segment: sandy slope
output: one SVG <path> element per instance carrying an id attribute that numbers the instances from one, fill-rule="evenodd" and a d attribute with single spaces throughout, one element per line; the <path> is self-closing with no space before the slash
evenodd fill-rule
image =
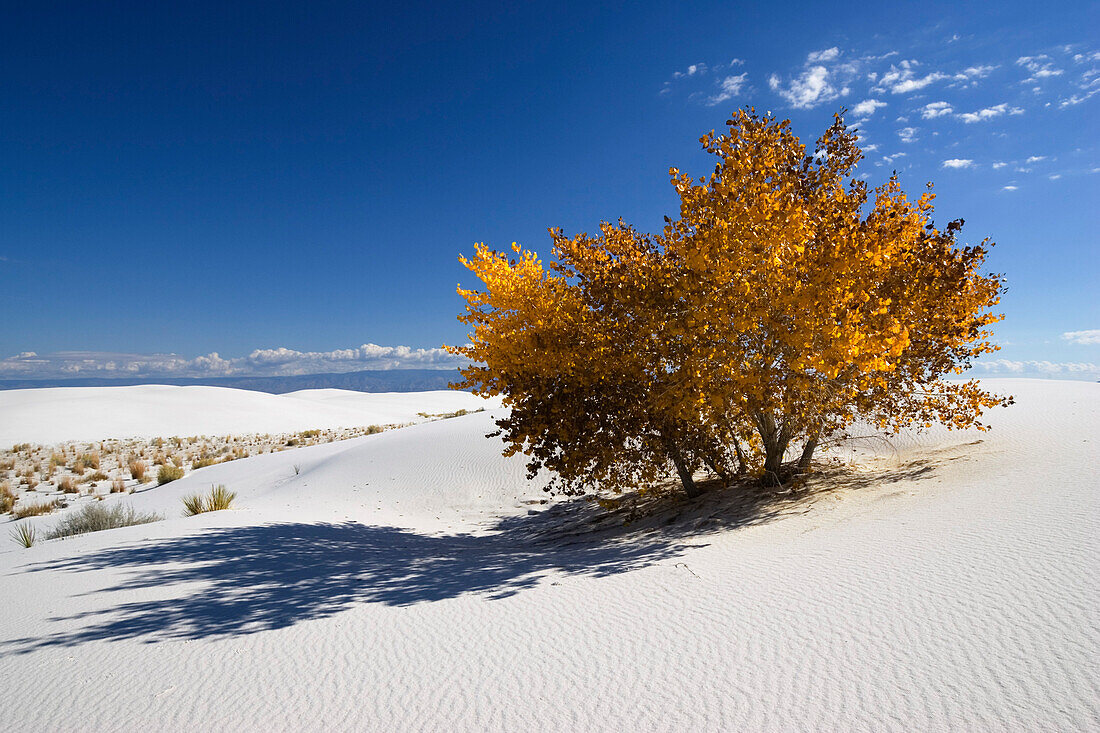
<path id="1" fill-rule="evenodd" d="M 1100 728 L 1100 491 L 1096 467 L 1100 384 L 990 379 L 1017 396 L 1018 405 L 994 415 L 992 434 L 934 432 L 885 445 L 868 440 L 859 469 L 835 490 L 806 503 L 736 509 L 730 497 L 712 496 L 654 532 L 649 524 L 547 540 L 566 523 L 591 517 L 591 505 L 537 504 L 539 489 L 524 482 L 522 460 L 505 460 L 483 435 L 492 425 L 486 413 L 201 469 L 182 481 L 126 498 L 136 506 L 176 513 L 180 494 L 215 481 L 237 489 L 239 509 L 20 548 L 0 549 L 0 670 L 9 699 L 0 709 L 0 727 L 28 730 L 248 729 L 426 730 L 1094 730 Z"/>
<path id="2" fill-rule="evenodd" d="M 416 393 L 363 393 L 337 389 L 307 390 L 280 395 L 218 387 L 145 385 L 129 387 L 74 387 L 0 391 L 0 444 L 27 442 L 44 444 L 68 440 L 99 440 L 109 438 L 158 437 L 244 433 L 284 432 L 325 427 L 346 427 L 418 421 L 418 412 L 437 413 L 479 409 L 485 403 L 471 394 L 446 390 Z"/>

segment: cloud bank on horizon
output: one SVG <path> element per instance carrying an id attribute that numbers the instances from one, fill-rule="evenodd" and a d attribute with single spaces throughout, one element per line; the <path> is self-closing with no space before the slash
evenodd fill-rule
<path id="1" fill-rule="evenodd" d="M 365 344 L 359 347 L 322 352 L 304 352 L 283 347 L 272 349 L 258 349 L 243 357 L 223 358 L 216 352 L 191 358 L 173 354 L 136 354 L 76 351 L 41 354 L 26 352 L 0 360 L 0 379 L 47 379 L 89 377 L 103 378 L 150 377 L 176 378 L 246 376 L 282 376 L 376 370 L 409 369 L 453 369 L 466 363 L 440 348 L 419 348 Z"/>
<path id="2" fill-rule="evenodd" d="M 245 357 L 223 358 L 217 352 L 191 358 L 173 354 L 135 354 L 75 351 L 40 355 L 33 352 L 27 352 L 0 360 L 0 379 L 128 378 L 141 377 L 187 378 L 284 376 L 361 371 L 403 369 L 455 369 L 467 363 L 439 348 L 418 348 L 365 344 L 359 347 L 322 352 L 303 352 L 283 347 L 255 350 Z M 968 376 L 1019 376 L 1087 380 L 1100 379 L 1100 364 L 1089 362 L 1058 362 L 1038 360 L 1014 360 L 1001 358 L 977 361 Z M 1063 333 L 1063 340 L 1082 345 L 1100 345 L 1100 329 Z"/>

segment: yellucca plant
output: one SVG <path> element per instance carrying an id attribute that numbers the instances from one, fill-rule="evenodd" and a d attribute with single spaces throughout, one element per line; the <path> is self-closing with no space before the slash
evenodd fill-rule
<path id="1" fill-rule="evenodd" d="M 210 490 L 206 495 L 196 493 L 183 497 L 182 501 L 184 505 L 184 516 L 192 516 L 202 513 L 230 509 L 237 494 L 228 490 L 225 485 L 212 486 Z"/>
<path id="2" fill-rule="evenodd" d="M 623 223 L 602 225 L 600 235 L 567 237 L 552 228 L 554 260 L 547 266 L 534 253 L 514 245 L 508 254 L 477 245 L 474 257 L 460 259 L 483 283 L 482 289 L 458 289 L 467 306 L 460 320 L 472 327 L 468 346 L 447 348 L 472 362 L 458 387 L 486 396 L 502 395 L 512 412 L 498 422 L 509 453 L 526 452 L 532 476 L 546 467 L 556 474 L 550 488 L 574 494 L 589 488 L 643 487 L 663 479 L 674 467 L 689 497 L 699 493 L 692 476 L 704 467 L 723 477 L 747 470 L 774 484 L 807 467 L 819 442 L 864 419 L 889 432 L 941 422 L 952 428 L 985 427 L 979 419 L 987 408 L 1012 402 L 984 391 L 976 381 L 951 381 L 979 356 L 996 350 L 989 327 L 1004 316 L 993 312 L 1003 291 L 1003 277 L 980 272 L 991 242 L 962 247 L 957 240 L 962 220 L 934 227 L 932 190 L 911 201 L 895 176 L 873 191 L 851 175 L 862 154 L 839 114 L 810 155 L 788 123 L 750 111 L 737 112 L 722 135 L 703 135 L 700 143 L 717 158 L 713 174 L 696 180 L 672 168 L 669 175 L 681 201 L 680 216 L 659 235 L 644 235 Z M 783 466 L 783 456 L 797 444 L 803 449 L 796 466 Z"/>

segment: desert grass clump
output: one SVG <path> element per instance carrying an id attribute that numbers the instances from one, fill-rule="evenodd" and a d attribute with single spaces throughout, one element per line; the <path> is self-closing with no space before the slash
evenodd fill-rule
<path id="1" fill-rule="evenodd" d="M 86 504 L 81 510 L 61 520 L 55 528 L 47 534 L 46 539 L 55 539 L 121 527 L 137 525 L 158 521 L 164 517 L 154 513 L 138 513 L 130 505 L 116 504 L 107 508 L 101 503 Z"/>
<path id="2" fill-rule="evenodd" d="M 224 510 L 230 508 L 237 494 L 228 490 L 225 485 L 211 486 L 211 491 L 207 495 L 193 494 L 182 498 L 184 506 L 184 516 L 193 516 L 207 512 Z"/>
<path id="3" fill-rule="evenodd" d="M 115 477 L 112 481 L 110 493 L 121 493 L 125 492 L 125 480 L 121 477 Z"/>
<path id="4" fill-rule="evenodd" d="M 384 428 L 379 425 L 371 425 L 366 428 L 366 435 L 372 435 L 384 432 Z"/>
<path id="5" fill-rule="evenodd" d="M 159 486 L 184 477 L 184 470 L 180 467 L 168 464 L 162 464 L 157 475 L 157 482 Z"/>
<path id="6" fill-rule="evenodd" d="M 91 483 L 109 480 L 109 476 L 101 471 L 96 470 L 94 473 L 84 476 L 80 481 L 80 483 Z"/>
<path id="7" fill-rule="evenodd" d="M 85 453 L 81 455 L 79 460 L 82 461 L 85 467 L 97 470 L 100 468 L 100 454 L 93 452 L 91 453 Z"/>
<path id="8" fill-rule="evenodd" d="M 144 484 L 147 467 L 146 463 L 142 460 L 136 458 L 129 460 L 128 468 L 132 478 Z"/>
<path id="9" fill-rule="evenodd" d="M 29 548 L 35 544 L 37 537 L 37 532 L 33 525 L 27 524 L 23 524 L 10 532 L 10 535 L 15 542 L 25 548 Z"/>
<path id="10" fill-rule="evenodd" d="M 76 480 L 71 476 L 65 476 L 58 480 L 58 489 L 64 493 L 79 493 Z"/>
<path id="11" fill-rule="evenodd" d="M 192 462 L 191 466 L 193 470 L 213 465 L 218 462 L 215 458 L 211 457 L 202 457 Z"/>
<path id="12" fill-rule="evenodd" d="M 6 513 L 12 511 L 17 499 L 8 482 L 0 483 L 0 513 Z"/>
<path id="13" fill-rule="evenodd" d="M 49 514 L 56 510 L 60 504 L 55 500 L 54 502 L 41 502 L 30 504 L 15 508 L 12 512 L 13 519 L 17 520 L 29 517 L 38 516 Z"/>
<path id="14" fill-rule="evenodd" d="M 27 469 L 22 474 L 21 483 L 26 486 L 30 490 L 34 490 L 38 483 L 37 475 L 33 470 Z"/>

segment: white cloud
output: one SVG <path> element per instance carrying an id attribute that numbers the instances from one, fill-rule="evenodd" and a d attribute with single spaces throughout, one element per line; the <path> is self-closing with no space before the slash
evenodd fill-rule
<path id="1" fill-rule="evenodd" d="M 673 73 L 673 78 L 676 79 L 705 74 L 707 71 L 707 64 L 699 62 L 701 63 L 689 65 L 685 71 L 678 71 Z"/>
<path id="2" fill-rule="evenodd" d="M 862 148 L 863 152 L 872 152 L 878 150 L 878 144 L 871 144 L 865 146 Z"/>
<path id="3" fill-rule="evenodd" d="M 1016 64 L 1025 68 L 1030 74 L 1029 78 L 1024 79 L 1022 83 L 1032 83 L 1038 80 L 1062 75 L 1064 70 L 1054 68 L 1049 56 L 1043 54 L 1035 56 L 1023 56 L 1017 59 Z"/>
<path id="4" fill-rule="evenodd" d="M 852 110 L 852 114 L 859 116 L 870 116 L 879 108 L 887 106 L 887 103 L 881 101 L 876 99 L 866 99 L 855 105 Z"/>
<path id="5" fill-rule="evenodd" d="M 976 362 L 973 367 L 975 371 L 993 374 L 1006 374 L 1014 376 L 1033 376 L 1050 378 L 1055 377 L 1078 379 L 1090 379 L 1100 376 L 1100 365 L 1086 362 L 1054 362 L 1039 360 L 1026 360 L 1020 361 L 1005 359 L 996 359 Z"/>
<path id="6" fill-rule="evenodd" d="M 1047 159 L 1047 156 L 1030 156 L 1025 160 L 1026 164 L 1030 164 L 1043 161 Z"/>
<path id="7" fill-rule="evenodd" d="M 979 110 L 975 112 L 958 114 L 958 118 L 969 124 L 987 120 L 1002 116 L 1006 114 L 1015 115 L 1024 114 L 1023 108 L 1009 107 L 1005 102 L 997 105 Z"/>
<path id="8" fill-rule="evenodd" d="M 1087 100 L 1098 93 L 1100 89 L 1095 89 L 1087 93 L 1079 95 L 1075 94 L 1059 102 L 1059 107 L 1063 109 L 1068 107 L 1077 105 Z"/>
<path id="9" fill-rule="evenodd" d="M 911 143 L 915 141 L 918 128 L 910 127 L 905 127 L 897 130 L 897 133 L 902 143 Z"/>
<path id="10" fill-rule="evenodd" d="M 1091 329 L 1087 330 L 1066 332 L 1061 335 L 1063 339 L 1075 344 L 1084 345 L 1096 345 L 1100 344 L 1100 329 Z"/>
<path id="11" fill-rule="evenodd" d="M 1007 163 L 998 161 L 998 162 L 993 162 L 992 167 L 994 170 L 998 170 L 1007 166 Z"/>
<path id="12" fill-rule="evenodd" d="M 406 368 L 442 369 L 455 367 L 463 362 L 439 348 L 413 348 L 406 346 L 381 346 L 374 344 L 364 344 L 359 347 L 322 352 L 303 352 L 283 347 L 255 350 L 247 356 L 225 359 L 216 352 L 192 358 L 172 354 L 135 354 L 104 352 L 62 352 L 40 355 L 30 351 L 0 360 L 0 378 L 106 377 L 197 377 L 220 376 L 283 376 L 301 374 Z"/>
<path id="13" fill-rule="evenodd" d="M 970 67 L 954 75 L 954 78 L 959 81 L 985 78 L 997 67 L 992 65 L 980 65 Z"/>
<path id="14" fill-rule="evenodd" d="M 944 160 L 941 167 L 945 168 L 960 169 L 973 167 L 973 160 L 969 159 L 947 159 L 949 160 Z"/>
<path id="15" fill-rule="evenodd" d="M 838 47 L 833 47 L 825 50 L 812 52 L 807 55 L 807 64 L 816 64 L 836 60 L 840 54 Z"/>
<path id="16" fill-rule="evenodd" d="M 871 57 L 843 58 L 844 54 L 837 47 L 808 53 L 801 70 L 786 77 L 774 72 L 768 78 L 769 88 L 779 95 L 792 107 L 798 109 L 808 109 L 848 95 L 854 83 L 862 79 L 862 67 Z"/>
<path id="17" fill-rule="evenodd" d="M 896 94 L 909 93 L 923 88 L 935 82 L 948 78 L 948 75 L 941 72 L 932 72 L 923 76 L 917 76 L 914 70 L 920 64 L 914 60 L 903 60 L 896 66 L 892 64 L 890 70 L 882 75 L 874 91 L 890 91 Z"/>
<path id="18" fill-rule="evenodd" d="M 927 104 L 921 109 L 921 116 L 925 119 L 931 119 L 951 114 L 953 113 L 953 109 L 949 103 L 941 101 Z"/>
<path id="19" fill-rule="evenodd" d="M 901 152 L 888 156 L 883 156 L 884 161 L 889 164 L 902 157 L 906 157 L 906 153 Z"/>
<path id="20" fill-rule="evenodd" d="M 1018 187 L 1014 185 L 1005 185 L 1002 190 L 1009 191 L 1014 191 L 1018 190 Z"/>
<path id="21" fill-rule="evenodd" d="M 808 68 L 784 87 L 781 78 L 774 74 L 769 77 L 769 87 L 787 101 L 794 109 L 807 109 L 823 103 L 835 100 L 841 95 L 841 90 L 836 89 L 830 82 L 830 71 L 824 66 L 819 65 Z"/>
<path id="22" fill-rule="evenodd" d="M 1052 174 L 1048 176 L 1049 181 L 1050 180 L 1057 180 L 1061 178 L 1063 176 L 1060 174 Z"/>
<path id="23" fill-rule="evenodd" d="M 713 106 L 731 99 L 740 93 L 748 77 L 747 72 L 739 75 L 734 75 L 728 76 L 718 82 L 719 91 L 707 100 L 708 105 Z"/>

